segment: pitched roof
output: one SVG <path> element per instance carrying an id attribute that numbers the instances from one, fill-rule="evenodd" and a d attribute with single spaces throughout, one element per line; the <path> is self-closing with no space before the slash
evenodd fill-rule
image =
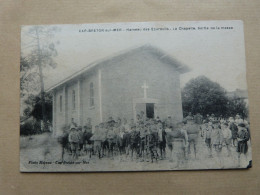
<path id="1" fill-rule="evenodd" d="M 49 92 L 54 89 L 77 77 L 84 73 L 88 72 L 91 69 L 97 66 L 105 63 L 115 58 L 120 57 L 129 53 L 141 51 L 139 50 L 145 50 L 150 53 L 159 58 L 162 62 L 173 65 L 176 69 L 178 72 L 182 74 L 190 71 L 190 68 L 187 66 L 178 61 L 162 50 L 156 47 L 155 47 L 148 44 L 135 48 L 129 49 L 122 52 L 116 54 L 116 55 L 104 58 L 91 63 L 85 67 L 66 78 L 52 86 L 47 89 L 46 92 Z"/>

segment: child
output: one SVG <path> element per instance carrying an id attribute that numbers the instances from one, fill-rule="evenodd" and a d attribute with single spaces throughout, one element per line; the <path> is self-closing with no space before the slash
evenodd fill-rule
<path id="1" fill-rule="evenodd" d="M 72 158 L 74 159 L 78 159 L 78 155 L 77 150 L 78 150 L 79 138 L 78 134 L 76 130 L 76 128 L 73 124 L 72 126 L 68 137 L 68 140 L 70 144 L 72 153 Z"/>
<path id="2" fill-rule="evenodd" d="M 232 133 L 228 126 L 228 123 L 225 122 L 222 127 L 222 132 L 223 136 L 222 145 L 225 145 L 228 151 L 228 158 L 231 154 L 231 150 L 230 147 L 232 135 Z"/>
<path id="3" fill-rule="evenodd" d="M 212 143 L 215 150 L 217 154 L 217 156 L 219 160 L 220 167 L 222 168 L 223 164 L 222 166 L 222 158 L 220 154 L 222 150 L 222 142 L 223 136 L 222 132 L 220 128 L 220 125 L 218 121 L 213 121 L 213 125 L 212 138 Z"/>
<path id="4" fill-rule="evenodd" d="M 210 123 L 206 123 L 205 126 L 204 132 L 205 138 L 205 142 L 209 153 L 209 157 L 212 158 L 212 142 L 211 138 L 212 134 L 212 122 L 208 122 Z"/>

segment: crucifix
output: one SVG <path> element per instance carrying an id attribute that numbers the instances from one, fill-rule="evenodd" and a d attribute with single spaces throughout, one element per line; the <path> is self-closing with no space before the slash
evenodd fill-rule
<path id="1" fill-rule="evenodd" d="M 146 83 L 146 81 L 145 81 L 142 87 L 144 90 L 144 98 L 147 98 L 147 89 L 149 88 Z"/>

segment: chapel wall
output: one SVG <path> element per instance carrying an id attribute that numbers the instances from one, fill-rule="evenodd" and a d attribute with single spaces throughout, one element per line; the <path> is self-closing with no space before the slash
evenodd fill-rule
<path id="1" fill-rule="evenodd" d="M 131 52 L 125 55 L 120 56 L 108 62 L 103 66 L 102 72 L 102 100 L 103 102 L 102 109 L 106 119 L 110 116 L 114 118 L 120 117 L 121 118 L 125 117 L 129 120 L 134 117 L 133 110 L 133 98 L 144 98 L 144 91 L 141 87 L 145 80 L 149 87 L 147 90 L 147 97 L 150 98 L 158 99 L 159 103 L 156 105 L 157 113 L 161 118 L 165 118 L 170 115 L 179 122 L 182 118 L 182 106 L 179 74 L 172 65 L 163 63 L 155 56 L 145 50 L 141 50 L 138 52 Z"/>

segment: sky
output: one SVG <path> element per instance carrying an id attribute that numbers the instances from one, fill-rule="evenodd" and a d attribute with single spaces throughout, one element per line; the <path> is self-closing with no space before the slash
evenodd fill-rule
<path id="1" fill-rule="evenodd" d="M 55 32 L 55 35 L 52 41 L 56 44 L 58 55 L 55 59 L 58 65 L 55 69 L 49 68 L 44 70 L 45 89 L 47 89 L 60 81 L 93 62 L 114 55 L 130 48 L 135 48 L 147 44 L 154 46 L 159 48 L 172 57 L 189 67 L 191 71 L 181 75 L 181 87 L 183 88 L 187 82 L 191 79 L 201 75 L 206 76 L 213 81 L 218 83 L 228 91 L 233 91 L 237 89 L 247 89 L 243 26 L 242 21 L 201 21 L 199 22 L 162 22 L 140 23 L 83 24 L 75 25 L 58 25 L 59 31 Z M 31 40 L 26 33 L 32 26 L 23 26 L 21 34 L 21 52 L 26 55 L 30 50 L 26 47 Z M 99 29 L 110 32 L 78 32 L 84 30 L 88 31 L 92 29 Z M 152 28 L 167 28 L 171 30 L 152 30 Z M 113 29 L 121 29 L 121 31 L 113 32 L 108 30 Z M 138 29 L 142 31 L 129 31 L 126 29 Z M 232 27 L 232 29 L 221 29 L 221 27 Z M 145 32 L 144 28 L 150 30 Z"/>

